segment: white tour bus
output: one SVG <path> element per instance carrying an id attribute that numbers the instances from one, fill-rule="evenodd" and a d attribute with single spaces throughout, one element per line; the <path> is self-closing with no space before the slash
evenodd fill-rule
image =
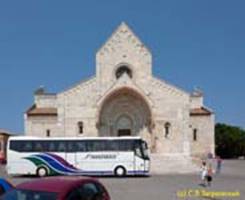
<path id="1" fill-rule="evenodd" d="M 16 137 L 10 137 L 7 146 L 7 173 L 11 175 L 36 175 L 40 176 L 57 175 L 114 175 L 118 176 L 131 175 L 148 175 L 149 173 L 150 160 L 148 154 L 147 143 L 139 137 L 104 137 L 96 138 L 92 137 L 86 138 L 43 138 L 18 136 Z"/>

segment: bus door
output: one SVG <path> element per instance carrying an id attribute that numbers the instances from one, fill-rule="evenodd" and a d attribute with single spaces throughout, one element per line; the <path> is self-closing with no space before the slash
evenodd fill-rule
<path id="1" fill-rule="evenodd" d="M 134 164 L 134 170 L 136 174 L 141 171 L 142 171 L 146 170 L 144 168 L 145 165 L 144 160 L 142 157 L 141 151 L 140 148 L 136 148 L 135 150 L 135 154 L 134 159 L 135 157 Z"/>
<path id="2" fill-rule="evenodd" d="M 137 145 L 135 147 L 135 173 L 136 175 L 139 174 L 143 173 L 148 170 L 150 170 L 147 167 L 148 158 L 146 154 L 145 153 L 145 149 L 143 148 L 147 148 L 143 146 L 146 144 L 142 145 L 142 143 L 137 143 Z"/>

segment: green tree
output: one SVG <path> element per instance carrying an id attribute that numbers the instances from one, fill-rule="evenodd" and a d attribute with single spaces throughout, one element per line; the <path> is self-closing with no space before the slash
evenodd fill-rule
<path id="1" fill-rule="evenodd" d="M 217 123 L 215 127 L 215 132 L 216 150 L 216 154 L 224 158 L 237 158 L 240 156 L 245 156 L 245 130 L 242 129 L 238 127 L 232 126 L 225 124 Z"/>

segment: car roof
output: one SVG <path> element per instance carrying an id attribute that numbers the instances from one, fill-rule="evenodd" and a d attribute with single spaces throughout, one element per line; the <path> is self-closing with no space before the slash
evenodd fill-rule
<path id="1" fill-rule="evenodd" d="M 93 178 L 77 176 L 73 177 L 68 176 L 66 177 L 53 177 L 41 178 L 34 180 L 22 183 L 16 186 L 17 189 L 31 190 L 36 191 L 42 191 L 60 193 L 64 193 L 77 186 L 87 182 L 98 182 L 97 180 Z"/>

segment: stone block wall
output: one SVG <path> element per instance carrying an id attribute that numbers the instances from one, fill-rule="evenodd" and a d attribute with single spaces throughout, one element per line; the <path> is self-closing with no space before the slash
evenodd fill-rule
<path id="1" fill-rule="evenodd" d="M 214 154 L 215 146 L 214 129 L 215 125 L 214 116 L 213 114 L 209 116 L 194 116 L 190 118 L 191 124 L 191 130 L 192 130 L 190 135 L 191 147 L 191 154 L 194 156 L 204 156 L 208 153 L 210 152 Z M 197 130 L 196 135 L 197 133 L 197 139 L 195 142 L 193 139 L 193 134 L 195 128 Z"/>

